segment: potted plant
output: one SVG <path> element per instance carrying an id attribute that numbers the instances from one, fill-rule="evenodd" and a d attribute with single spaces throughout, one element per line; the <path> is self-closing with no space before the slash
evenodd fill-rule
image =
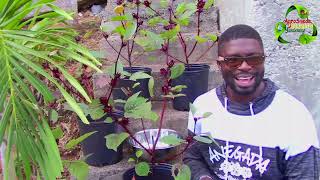
<path id="1" fill-rule="evenodd" d="M 194 2 L 180 2 L 174 5 L 174 1 L 160 1 L 161 6 L 152 5 L 157 3 L 146 0 L 142 2 L 144 6 L 152 15 L 147 24 L 152 28 L 161 29 L 160 32 L 156 33 L 149 31 L 140 44 L 145 49 L 149 48 L 149 44 L 156 37 L 163 40 L 161 45 L 162 45 L 161 51 L 167 56 L 166 63 L 171 66 L 175 63 L 182 63 L 185 69 L 183 74 L 178 78 L 174 79 L 171 86 L 182 85 L 188 86 L 182 92 L 185 96 L 174 98 L 173 105 L 175 109 L 185 111 L 189 110 L 188 102 L 193 102 L 195 98 L 208 90 L 208 75 L 210 66 L 206 64 L 194 64 L 191 62 L 196 62 L 200 59 L 203 58 L 214 45 L 217 39 L 217 36 L 209 33 L 204 35 L 201 30 L 201 18 L 204 12 L 210 10 L 214 4 L 214 0 L 198 0 Z M 191 23 L 190 22 L 191 18 L 196 18 L 196 30 L 197 32 L 191 46 L 188 43 L 192 42 L 185 37 L 183 31 L 191 27 Z M 179 42 L 183 51 L 183 59 L 177 58 L 177 57 L 169 51 L 171 45 L 177 41 Z M 211 44 L 196 58 L 192 59 L 192 56 L 199 44 L 200 44 L 205 42 L 210 42 Z M 167 69 L 161 69 L 161 73 L 166 73 Z"/>
<path id="2" fill-rule="evenodd" d="M 0 3 L 0 49 L 1 53 L 0 68 L 0 111 L 2 114 L 0 122 L 0 144 L 6 144 L 3 172 L 4 179 L 25 178 L 55 179 L 61 177 L 61 173 L 64 165 L 73 168 L 83 164 L 78 161 L 74 163 L 69 161 L 63 161 L 60 156 L 56 141 L 52 131 L 48 124 L 48 117 L 51 117 L 52 104 L 54 104 L 57 99 L 54 94 L 54 88 L 62 98 L 62 101 L 68 103 L 71 108 L 75 111 L 84 123 L 88 123 L 88 120 L 77 103 L 73 92 L 70 92 L 67 86 L 72 87 L 73 91 L 84 98 L 86 101 L 91 102 L 90 98 L 78 81 L 65 69 L 64 64 L 71 62 L 78 62 L 100 72 L 98 66 L 102 65 L 85 48 L 77 44 L 74 39 L 76 32 L 66 24 L 66 20 L 71 20 L 72 18 L 69 14 L 53 4 L 54 0 L 41 1 L 23 0 L 13 0 L 9 1 L 5 0 Z M 49 7 L 50 11 L 40 13 L 40 9 L 45 6 Z"/>
<path id="3" fill-rule="evenodd" d="M 137 51 L 137 35 L 143 30 L 142 26 L 144 22 L 139 18 L 140 16 L 141 7 L 140 3 L 133 3 L 133 2 L 118 0 L 117 5 L 114 9 L 115 16 L 112 16 L 109 20 L 101 24 L 101 29 L 104 33 L 103 34 L 105 39 L 107 43 L 117 54 L 116 59 L 117 63 L 117 67 L 121 73 L 121 78 L 117 82 L 112 94 L 115 99 L 128 99 L 128 91 L 132 91 L 133 93 L 140 92 L 143 97 L 150 98 L 152 95 L 148 89 L 154 81 L 151 75 L 152 68 L 145 67 L 133 66 L 133 64 L 145 53 Z M 120 41 L 118 45 L 110 41 L 110 36 L 117 37 Z M 120 60 L 118 61 L 119 58 L 125 61 L 129 66 L 124 67 Z M 147 51 L 151 51 L 160 47 L 150 47 Z M 112 75 L 113 71 L 108 73 Z M 135 77 L 139 77 L 138 79 Z"/>

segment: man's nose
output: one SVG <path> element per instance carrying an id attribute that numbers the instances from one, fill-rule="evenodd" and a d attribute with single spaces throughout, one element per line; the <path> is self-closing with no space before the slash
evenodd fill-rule
<path id="1" fill-rule="evenodd" d="M 241 65 L 236 69 L 241 70 L 242 70 L 246 71 L 252 69 L 252 68 L 246 61 L 242 61 Z"/>

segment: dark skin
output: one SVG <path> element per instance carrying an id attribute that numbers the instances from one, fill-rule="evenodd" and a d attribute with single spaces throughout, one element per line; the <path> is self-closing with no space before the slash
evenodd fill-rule
<path id="1" fill-rule="evenodd" d="M 222 74 L 227 86 L 226 90 L 228 98 L 232 101 L 240 103 L 248 103 L 252 101 L 260 95 L 261 95 L 265 87 L 265 84 L 263 80 L 264 74 L 264 63 L 254 66 L 249 66 L 245 60 L 239 67 L 235 69 L 229 68 L 225 62 L 217 62 L 221 70 Z M 243 38 L 239 38 L 225 43 L 220 52 L 219 56 L 226 57 L 243 57 L 259 55 L 263 55 L 264 53 L 263 47 L 261 46 L 257 40 L 253 39 Z M 246 76 L 253 77 L 249 80 L 238 80 L 242 76 Z"/>

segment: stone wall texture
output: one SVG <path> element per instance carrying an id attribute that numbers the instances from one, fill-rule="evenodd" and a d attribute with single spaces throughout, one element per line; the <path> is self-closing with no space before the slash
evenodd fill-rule
<path id="1" fill-rule="evenodd" d="M 221 25 L 222 31 L 233 24 L 244 23 L 250 25 L 257 29 L 263 39 L 266 53 L 268 57 L 266 61 L 266 76 L 277 83 L 277 85 L 294 96 L 298 99 L 303 102 L 312 114 L 318 129 L 318 135 L 320 138 L 320 63 L 319 58 L 320 42 L 318 36 L 317 40 L 307 45 L 301 45 L 296 41 L 290 44 L 281 44 L 275 40 L 273 32 L 276 23 L 285 19 L 285 14 L 288 8 L 295 3 L 303 5 L 310 10 L 309 19 L 318 26 L 318 30 L 319 32 L 320 18 L 319 8 L 320 6 L 320 0 L 314 0 L 307 1 L 299 0 L 294 1 L 284 0 L 232 0 L 228 1 L 220 0 L 218 2 L 221 15 Z M 285 37 L 288 39 L 296 39 L 301 34 L 297 33 L 288 33 Z M 289 18 L 296 19 L 298 15 L 294 12 L 289 14 Z M 290 107 L 288 107 L 288 111 L 282 113 L 290 113 Z"/>

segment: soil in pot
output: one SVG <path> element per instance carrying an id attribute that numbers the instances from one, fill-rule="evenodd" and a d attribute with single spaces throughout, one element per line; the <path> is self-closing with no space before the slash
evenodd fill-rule
<path id="1" fill-rule="evenodd" d="M 86 163 L 92 166 L 102 166 L 114 164 L 118 162 L 122 159 L 122 145 L 118 146 L 117 152 L 106 147 L 106 141 L 105 136 L 109 134 L 118 132 L 118 126 L 115 122 L 111 123 L 104 123 L 105 119 L 109 116 L 105 115 L 105 116 L 97 120 L 93 120 L 91 117 L 87 117 L 91 124 L 85 124 L 80 120 L 78 120 L 80 132 L 80 135 L 94 131 L 98 131 L 93 134 L 86 139 L 81 143 L 83 153 L 86 158 L 87 156 Z M 115 118 L 119 118 L 123 116 L 121 113 L 115 113 L 114 116 Z"/>
<path id="2" fill-rule="evenodd" d="M 129 97 L 125 94 L 125 92 L 120 88 L 131 89 L 133 94 L 139 92 L 140 90 L 140 95 L 148 99 L 150 98 L 149 90 L 148 89 L 148 85 L 149 79 L 140 79 L 136 81 L 128 80 L 130 79 L 126 78 L 124 79 L 120 79 L 117 83 L 117 84 L 112 93 L 113 99 L 121 99 L 125 100 Z M 152 68 L 140 67 L 124 67 L 124 71 L 131 73 L 135 73 L 141 71 L 147 74 L 151 75 Z M 116 107 L 117 109 L 122 110 L 123 110 L 123 105 L 117 104 Z M 132 89 L 132 88 L 135 83 L 137 83 L 137 82 L 141 84 L 139 85 Z"/>
<path id="3" fill-rule="evenodd" d="M 177 78 L 172 80 L 172 86 L 182 85 L 186 85 L 188 87 L 181 91 L 181 94 L 185 94 L 187 96 L 178 97 L 173 100 L 173 105 L 174 109 L 181 111 L 189 111 L 189 103 L 193 103 L 194 100 L 199 96 L 204 93 L 208 91 L 208 79 L 210 66 L 205 64 L 189 64 L 189 66 L 186 65 L 185 70 L 183 74 Z"/>
<path id="4" fill-rule="evenodd" d="M 132 168 L 126 171 L 123 175 L 123 180 L 132 180 L 132 177 L 135 176 L 135 180 L 174 180 L 171 170 L 172 166 L 168 164 L 160 164 L 156 165 L 152 165 L 151 168 L 150 173 L 148 176 L 144 176 L 142 177 L 135 174 L 135 170 L 136 169 Z"/>

